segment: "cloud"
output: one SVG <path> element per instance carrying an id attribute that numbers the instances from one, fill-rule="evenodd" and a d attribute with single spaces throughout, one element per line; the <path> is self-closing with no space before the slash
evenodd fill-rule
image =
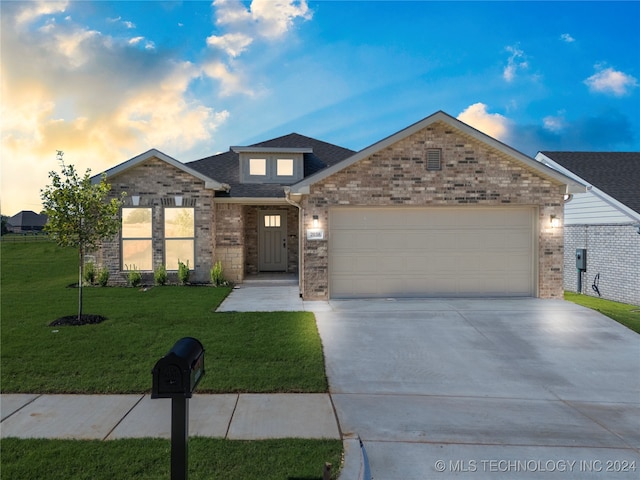
<path id="1" fill-rule="evenodd" d="M 563 114 L 561 114 L 554 116 L 550 115 L 543 118 L 543 123 L 544 129 L 554 133 L 562 131 L 565 127 L 566 123 Z"/>
<path id="2" fill-rule="evenodd" d="M 475 103 L 467 108 L 457 116 L 457 119 L 492 137 L 505 142 L 509 137 L 512 122 L 505 117 L 499 114 L 492 114 L 487 112 L 487 105 L 480 103 Z"/>
<path id="3" fill-rule="evenodd" d="M 637 79 L 620 71 L 614 70 L 612 67 L 604 68 L 600 65 L 594 66 L 598 71 L 583 82 L 588 86 L 590 91 L 596 93 L 610 94 L 618 97 L 627 95 L 631 89 L 638 87 L 638 83 Z"/>
<path id="4" fill-rule="evenodd" d="M 292 27 L 296 19 L 301 18 L 307 21 L 313 16 L 305 0 L 253 0 L 248 9 L 238 0 L 215 0 L 213 4 L 216 10 L 216 24 L 236 30 L 240 29 L 246 34 L 251 32 L 268 39 L 278 39 L 285 35 Z"/>
<path id="5" fill-rule="evenodd" d="M 237 57 L 249 47 L 254 42 L 252 38 L 242 33 L 232 33 L 220 36 L 213 35 L 207 38 L 206 42 L 208 46 L 221 49 L 231 57 Z"/>
<path id="6" fill-rule="evenodd" d="M 508 46 L 504 49 L 510 53 L 506 66 L 503 71 L 503 78 L 508 82 L 512 82 L 515 78 L 519 71 L 528 69 L 528 63 L 523 50 L 516 46 Z"/>
<path id="7" fill-rule="evenodd" d="M 114 36 L 76 24 L 70 19 L 61 23 L 54 21 L 65 5 L 37 4 L 21 2 L 6 6 L 3 1 L 1 22 L 3 49 L 0 66 L 0 85 L 2 96 L 0 119 L 2 170 L 2 212 L 14 213 L 24 208 L 40 211 L 38 191 L 48 183 L 47 172 L 58 168 L 55 158 L 56 150 L 65 150 L 66 158 L 82 172 L 89 166 L 97 173 L 149 148 L 155 147 L 177 157 L 195 147 L 210 145 L 217 129 L 226 122 L 230 114 L 227 110 L 218 109 L 191 95 L 190 86 L 203 76 L 203 66 L 173 58 L 173 52 L 150 51 L 154 43 L 144 37 Z M 31 188 L 27 188 L 19 182 L 19 178 L 29 178 Z"/>
<path id="8" fill-rule="evenodd" d="M 45 15 L 64 12 L 69 4 L 69 1 L 57 1 L 41 0 L 36 2 L 26 2 L 21 5 L 23 7 L 15 17 L 15 23 L 17 27 L 22 27 Z"/>
<path id="9" fill-rule="evenodd" d="M 575 39 L 568 33 L 564 33 L 560 35 L 560 39 L 565 42 L 567 43 L 571 43 L 575 42 Z"/>

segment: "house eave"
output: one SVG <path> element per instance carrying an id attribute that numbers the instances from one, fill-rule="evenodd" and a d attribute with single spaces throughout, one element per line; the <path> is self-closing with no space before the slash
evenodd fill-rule
<path id="1" fill-rule="evenodd" d="M 229 149 L 235 153 L 286 153 L 299 154 L 312 153 L 314 149 L 305 147 L 255 147 L 235 146 L 231 146 Z"/>
<path id="2" fill-rule="evenodd" d="M 236 204 L 265 206 L 276 205 L 289 205 L 284 197 L 273 198 L 263 197 L 214 197 L 214 203 L 225 204 Z"/>
<path id="3" fill-rule="evenodd" d="M 102 173 L 92 177 L 92 183 L 96 184 L 101 181 L 102 175 L 106 175 L 108 179 L 112 178 L 125 172 L 133 168 L 150 159 L 155 158 L 164 162 L 204 182 L 205 188 L 217 191 L 229 191 L 229 185 L 217 181 L 187 166 L 181 162 L 171 157 L 156 149 L 151 149 L 107 170 Z"/>
<path id="4" fill-rule="evenodd" d="M 476 140 L 492 147 L 510 157 L 546 178 L 565 185 L 567 194 L 585 192 L 585 186 L 575 181 L 571 178 L 540 163 L 534 159 L 487 135 L 442 111 L 438 111 L 418 122 L 367 147 L 344 160 L 332 166 L 306 178 L 291 187 L 292 193 L 309 194 L 310 186 L 386 148 L 435 123 L 440 122 L 458 130 Z"/>

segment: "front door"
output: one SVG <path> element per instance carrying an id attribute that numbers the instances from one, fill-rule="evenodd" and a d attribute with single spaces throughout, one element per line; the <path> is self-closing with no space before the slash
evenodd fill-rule
<path id="1" fill-rule="evenodd" d="M 287 211 L 260 211 L 259 216 L 259 271 L 286 271 L 287 267 Z"/>

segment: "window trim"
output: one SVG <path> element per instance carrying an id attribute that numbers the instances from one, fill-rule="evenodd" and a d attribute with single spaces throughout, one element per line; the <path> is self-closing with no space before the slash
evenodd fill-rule
<path id="1" fill-rule="evenodd" d="M 151 207 L 145 206 L 134 206 L 132 207 L 128 206 L 121 208 L 120 220 L 121 222 L 120 243 L 120 267 L 122 272 L 139 271 L 145 271 L 143 272 L 153 271 L 153 210 Z M 150 214 L 150 231 L 148 237 L 124 237 L 124 226 L 125 210 L 148 210 Z M 151 269 L 141 269 L 134 263 L 130 264 L 125 262 L 125 243 L 130 241 L 148 241 L 150 245 L 150 261 Z"/>
<path id="2" fill-rule="evenodd" d="M 169 242 L 184 241 L 191 241 L 192 245 L 191 258 L 186 260 L 193 260 L 189 264 L 189 270 L 194 270 L 196 261 L 196 208 L 191 206 L 167 206 L 163 208 L 163 247 L 162 249 L 163 253 L 164 265 L 168 272 L 174 272 L 178 271 L 177 263 L 175 269 L 169 266 L 167 254 L 168 250 L 167 246 Z M 192 217 L 193 219 L 193 227 L 192 236 L 167 236 L 167 210 L 191 210 L 193 213 Z"/>

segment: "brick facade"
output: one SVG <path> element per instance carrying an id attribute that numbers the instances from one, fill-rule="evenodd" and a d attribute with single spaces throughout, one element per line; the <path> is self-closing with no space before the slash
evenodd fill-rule
<path id="1" fill-rule="evenodd" d="M 538 296 L 542 298 L 563 298 L 563 241 L 562 228 L 550 228 L 550 216 L 554 215 L 562 222 L 564 186 L 542 177 L 507 155 L 441 122 L 436 122 L 312 185 L 308 196 L 303 197 L 302 204 L 304 210 L 303 225 L 308 229 L 315 214 L 328 232 L 324 240 L 303 241 L 303 298 L 308 299 L 327 299 L 329 295 L 328 259 L 329 209 L 337 205 L 370 206 L 487 206 L 524 205 L 537 207 L 539 219 L 537 246 L 538 250 Z M 426 149 L 442 148 L 442 171 L 430 171 L 426 169 Z"/>
<path id="2" fill-rule="evenodd" d="M 602 298 L 640 306 L 640 236 L 635 226 L 631 224 L 617 224 L 603 225 L 569 225 L 564 227 L 564 240 L 565 248 L 564 265 L 565 271 L 564 288 L 568 291 L 576 292 L 578 280 L 575 257 L 576 248 L 587 248 L 587 270 L 582 276 L 582 293 L 588 295 L 597 297 L 598 295 L 592 287 L 595 277 L 600 274 L 598 288 Z"/>
<path id="3" fill-rule="evenodd" d="M 164 255 L 164 207 L 175 206 L 175 196 L 183 197 L 183 206 L 195 207 L 195 265 L 192 266 L 191 280 L 195 282 L 208 282 L 214 258 L 214 238 L 216 221 L 213 201 L 214 191 L 205 188 L 204 182 L 156 158 L 151 158 L 138 165 L 108 180 L 112 187 L 112 195 L 119 196 L 124 191 L 127 195 L 125 199 L 125 207 L 133 206 L 132 196 L 140 196 L 139 207 L 152 207 L 153 265 L 154 269 L 165 262 Z M 104 242 L 102 248 L 94 254 L 97 263 L 106 266 L 110 273 L 110 284 L 123 285 L 127 283 L 127 272 L 124 271 L 120 254 L 121 244 L 119 235 L 110 241 Z M 153 283 L 153 272 L 143 272 L 143 282 L 149 284 Z M 177 275 L 173 273 L 169 276 L 173 281 L 177 280 Z"/>

